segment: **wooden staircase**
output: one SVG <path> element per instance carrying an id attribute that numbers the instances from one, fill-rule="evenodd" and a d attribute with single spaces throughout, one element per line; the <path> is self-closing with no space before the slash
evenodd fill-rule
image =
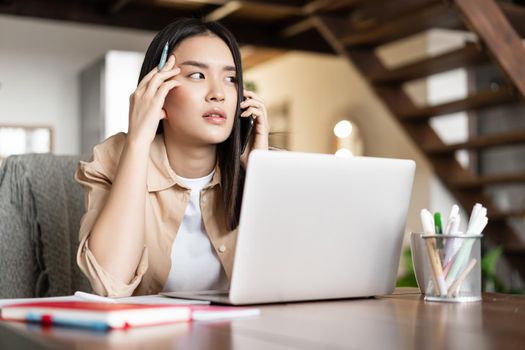
<path id="1" fill-rule="evenodd" d="M 455 158 L 456 150 L 467 150 L 473 154 L 489 148 L 525 144 L 525 129 L 487 135 L 474 136 L 465 142 L 446 145 L 430 125 L 429 119 L 460 111 L 467 111 L 475 117 L 477 111 L 494 106 L 521 102 L 525 96 L 525 49 L 521 41 L 525 34 L 525 7 L 508 2 L 489 0 L 433 0 L 357 1 L 349 17 L 315 14 L 309 18 L 310 24 L 316 28 L 336 52 L 347 57 L 366 78 L 373 89 L 413 140 L 428 157 L 438 177 L 468 212 L 476 202 L 483 203 L 488 209 L 490 222 L 484 233 L 491 242 L 503 246 L 505 256 L 513 267 L 525 278 L 525 242 L 510 224 L 508 219 L 525 217 L 525 208 L 518 208 L 508 211 L 500 211 L 486 193 L 488 186 L 525 183 L 525 172 L 483 176 L 476 173 L 475 169 L 464 168 Z M 496 89 L 471 92 L 466 98 L 437 105 L 423 107 L 417 106 L 403 89 L 403 85 L 411 81 L 459 68 L 491 63 L 499 66 L 507 81 Z M 478 41 L 468 43 L 463 47 L 435 56 L 422 59 L 397 68 L 388 68 L 378 56 L 377 49 L 383 45 L 433 28 L 441 28 L 470 31 L 476 35 Z"/>

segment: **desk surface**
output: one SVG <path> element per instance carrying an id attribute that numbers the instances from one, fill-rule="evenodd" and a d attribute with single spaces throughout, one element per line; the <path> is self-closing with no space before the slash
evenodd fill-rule
<path id="1" fill-rule="evenodd" d="M 484 294 L 482 302 L 460 304 L 427 302 L 413 289 L 399 289 L 395 295 L 366 299 L 314 302 L 261 306 L 261 315 L 257 317 L 238 319 L 225 322 L 197 322 L 102 333 L 60 328 L 43 328 L 22 323 L 0 322 L 0 349 L 21 348 L 46 349 L 196 349 L 355 349 L 359 348 L 374 349 L 427 349 L 432 348 L 455 349 L 525 349 L 525 297 L 499 294 Z"/>

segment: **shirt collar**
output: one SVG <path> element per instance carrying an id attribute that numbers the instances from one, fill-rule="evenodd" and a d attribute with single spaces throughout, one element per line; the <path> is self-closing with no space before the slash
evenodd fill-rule
<path id="1" fill-rule="evenodd" d="M 160 191 L 173 186 L 177 186 L 184 189 L 188 189 L 178 178 L 170 166 L 165 145 L 163 134 L 157 134 L 152 143 L 150 148 L 149 163 L 147 175 L 147 188 L 149 192 L 153 192 Z M 218 163 L 215 168 L 215 172 L 211 181 L 205 188 L 213 187 L 221 184 L 221 175 Z"/>

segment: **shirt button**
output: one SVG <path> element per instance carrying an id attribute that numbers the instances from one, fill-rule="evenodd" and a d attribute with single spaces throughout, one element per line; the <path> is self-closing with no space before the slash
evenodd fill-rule
<path id="1" fill-rule="evenodd" d="M 207 197 L 205 196 L 202 197 L 202 202 L 206 202 L 207 201 Z"/>
<path id="2" fill-rule="evenodd" d="M 223 253 L 224 252 L 226 251 L 226 247 L 224 244 L 219 247 L 219 252 Z"/>

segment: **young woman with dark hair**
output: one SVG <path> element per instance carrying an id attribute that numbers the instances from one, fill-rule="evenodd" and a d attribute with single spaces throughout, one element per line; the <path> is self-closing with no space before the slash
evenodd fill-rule
<path id="1" fill-rule="evenodd" d="M 255 93 L 243 89 L 242 68 L 238 44 L 230 32 L 218 23 L 191 19 L 179 19 L 161 30 L 151 42 L 144 59 L 137 88 L 130 98 L 129 123 L 128 133 L 114 135 L 94 148 L 92 161 L 80 163 L 75 178 L 86 190 L 86 212 L 81 223 L 77 262 L 97 294 L 108 296 L 155 294 L 161 291 L 227 289 L 233 262 L 244 176 L 248 153 L 254 149 L 268 149 L 268 119 L 264 102 Z M 241 156 L 240 118 L 256 117 L 251 145 Z M 166 43 L 170 54 L 162 70 L 157 68 Z"/>

